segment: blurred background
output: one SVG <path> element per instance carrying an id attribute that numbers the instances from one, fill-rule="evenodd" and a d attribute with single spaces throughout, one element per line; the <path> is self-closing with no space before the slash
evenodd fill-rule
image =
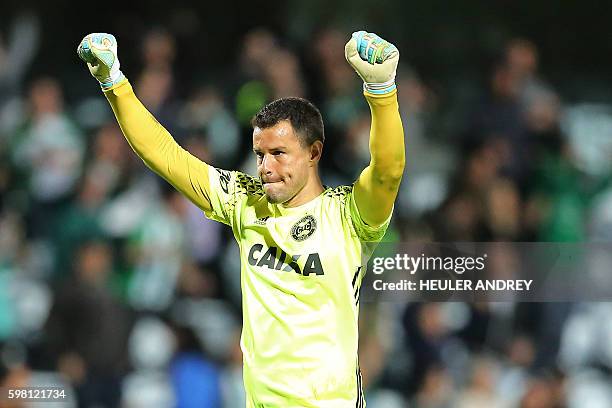
<path id="1" fill-rule="evenodd" d="M 145 105 L 188 151 L 218 167 L 254 172 L 249 118 L 268 101 L 285 96 L 304 96 L 322 110 L 327 136 L 321 173 L 327 186 L 351 183 L 368 161 L 369 113 L 358 78 L 345 61 L 342 50 L 352 31 L 366 28 L 396 43 L 402 54 L 397 79 L 401 112 L 406 134 L 407 166 L 387 242 L 509 241 L 608 242 L 612 237 L 612 38 L 607 31 L 612 3 L 523 1 L 457 2 L 352 1 L 218 2 L 126 2 L 118 9 L 59 1 L 44 3 L 7 0 L 0 14 L 0 386 L 59 384 L 72 390 L 73 399 L 62 406 L 103 407 L 244 407 L 239 340 L 241 324 L 238 250 L 229 229 L 213 222 L 147 169 L 127 145 L 97 84 L 74 52 L 81 38 L 89 32 L 111 32 L 118 38 L 121 67 Z M 360 360 L 369 408 L 515 407 L 612 407 L 612 303 L 399 303 L 361 304 Z"/>

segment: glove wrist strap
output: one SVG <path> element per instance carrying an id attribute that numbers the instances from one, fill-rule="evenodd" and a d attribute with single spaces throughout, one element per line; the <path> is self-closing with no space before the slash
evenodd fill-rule
<path id="1" fill-rule="evenodd" d="M 391 92 L 396 89 L 395 78 L 393 78 L 387 82 L 381 83 L 370 83 L 364 82 L 363 87 L 364 91 L 374 94 L 386 94 Z"/>
<path id="2" fill-rule="evenodd" d="M 111 76 L 107 78 L 103 81 L 100 81 L 100 84 L 103 90 L 107 90 L 125 79 L 125 77 L 121 71 L 118 71 L 114 73 L 111 73 Z"/>

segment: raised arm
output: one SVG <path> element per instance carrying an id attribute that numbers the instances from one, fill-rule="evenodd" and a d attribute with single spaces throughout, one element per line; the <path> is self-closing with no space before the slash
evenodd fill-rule
<path id="1" fill-rule="evenodd" d="M 355 33 L 345 47 L 346 58 L 364 81 L 364 94 L 370 107 L 372 118 L 369 144 L 371 157 L 370 163 L 362 172 L 355 184 L 355 200 L 361 216 L 366 223 L 373 226 L 381 225 L 389 218 L 398 192 L 405 164 L 404 134 L 398 108 L 395 74 L 399 56 L 397 48 L 374 34 L 361 31 Z"/>
<path id="2" fill-rule="evenodd" d="M 109 34 L 97 33 L 86 36 L 79 45 L 77 53 L 86 62 L 92 74 L 100 83 L 103 91 L 111 106 L 124 135 L 132 148 L 147 166 L 165 179 L 195 204 L 206 212 L 211 210 L 209 178 L 209 166 L 180 147 L 169 133 L 153 116 L 136 97 L 130 84 L 119 69 L 119 62 L 117 56 L 117 44 L 115 38 Z"/>

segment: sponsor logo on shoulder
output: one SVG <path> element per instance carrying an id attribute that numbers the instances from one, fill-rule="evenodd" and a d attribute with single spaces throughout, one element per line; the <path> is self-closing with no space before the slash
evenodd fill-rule
<path id="1" fill-rule="evenodd" d="M 220 168 L 215 168 L 215 169 L 219 174 L 220 185 L 223 191 L 227 194 L 228 194 L 229 190 L 228 185 L 231 179 L 231 172 L 226 170 L 218 169 Z"/>
<path id="2" fill-rule="evenodd" d="M 266 225 L 266 222 L 269 217 L 270 216 L 264 216 L 266 217 L 258 218 L 254 221 L 255 224 L 260 225 Z"/>

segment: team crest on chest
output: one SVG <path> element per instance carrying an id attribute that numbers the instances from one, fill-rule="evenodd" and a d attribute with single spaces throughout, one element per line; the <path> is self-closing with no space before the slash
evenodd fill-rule
<path id="1" fill-rule="evenodd" d="M 303 241 L 310 237 L 316 231 L 317 225 L 315 218 L 311 215 L 307 215 L 295 223 L 291 229 L 291 235 L 293 239 L 299 242 Z"/>

